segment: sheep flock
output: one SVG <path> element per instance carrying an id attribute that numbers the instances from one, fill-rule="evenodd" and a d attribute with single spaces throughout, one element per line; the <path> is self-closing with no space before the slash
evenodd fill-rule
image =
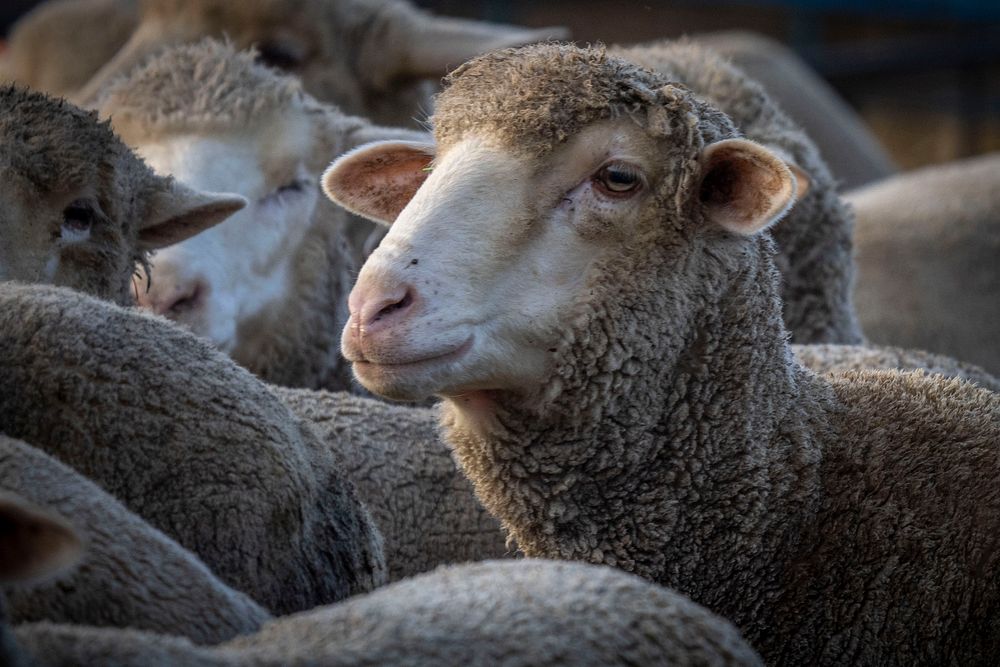
<path id="1" fill-rule="evenodd" d="M 996 154 L 899 174 L 852 110 L 790 50 L 741 31 L 613 46 L 574 44 L 563 27 L 531 28 L 435 15 L 401 0 L 47 0 L 12 26 L 0 62 L 0 662 L 10 666 L 448 665 L 995 665 L 1000 657 L 1000 160 Z"/>

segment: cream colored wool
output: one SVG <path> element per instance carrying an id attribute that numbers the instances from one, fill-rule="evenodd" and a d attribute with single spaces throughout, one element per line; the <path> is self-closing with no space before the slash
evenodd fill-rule
<path id="1" fill-rule="evenodd" d="M 138 147 L 170 137 L 201 136 L 238 137 L 258 129 L 269 136 L 282 137 L 280 130 L 305 121 L 313 138 L 309 155 L 302 156 L 305 174 L 316 180 L 331 158 L 373 138 L 423 139 L 424 134 L 375 126 L 363 119 L 343 114 L 336 107 L 321 103 L 302 91 L 299 81 L 256 63 L 252 52 L 236 52 L 231 45 L 205 39 L 196 44 L 170 48 L 107 88 L 97 107 L 129 144 Z M 268 383 L 317 389 L 346 390 L 356 387 L 339 350 L 339 336 L 347 317 L 347 299 L 361 255 L 361 248 L 373 225 L 350 214 L 321 196 L 310 220 L 300 221 L 309 229 L 299 243 L 286 249 L 293 254 L 289 293 L 277 305 L 239 323 L 238 342 L 230 356 Z M 285 155 L 279 137 L 271 149 L 277 160 Z M 252 176 L 258 165 L 247 165 L 248 178 Z M 188 312 L 175 315 L 183 325 Z M 154 260 L 153 287 L 158 282 Z"/>
<path id="2" fill-rule="evenodd" d="M 500 525 L 475 498 L 471 485 L 458 468 L 449 448 L 440 439 L 436 410 L 388 404 L 343 393 L 320 392 L 272 387 L 273 391 L 298 418 L 311 425 L 318 435 L 342 459 L 345 472 L 357 486 L 359 496 L 368 508 L 384 539 L 384 549 L 390 580 L 394 581 L 428 571 L 439 565 L 499 558 L 509 553 Z"/>
<path id="3" fill-rule="evenodd" d="M 78 91 L 126 43 L 134 30 L 138 19 L 138 0 L 49 0 L 40 4 L 11 27 L 6 51 L 0 57 L 0 81 L 7 80 L 19 83 L 49 94 L 64 97 Z"/>
<path id="4" fill-rule="evenodd" d="M 909 172 L 845 195 L 859 217 L 856 236 L 858 280 L 853 291 L 864 330 L 873 342 L 925 349 L 979 365 L 993 374 L 1000 373 L 1000 216 L 1000 152 Z"/>
<path id="5" fill-rule="evenodd" d="M 12 624 L 43 621 L 98 626 L 126 627 L 185 637 L 198 644 L 213 644 L 257 630 L 270 616 L 251 599 L 220 582 L 195 556 L 135 515 L 83 476 L 26 443 L 0 435 L 0 490 L 13 493 L 67 519 L 85 544 L 85 556 L 77 567 L 65 575 L 28 587 L 15 587 L 6 591 L 8 619 Z"/>
<path id="6" fill-rule="evenodd" d="M 401 666 L 452 665 L 487 666 L 610 665 L 747 666 L 763 664 L 732 625 L 682 596 L 615 570 L 578 564 L 539 561 L 485 563 L 441 569 L 335 605 L 276 620 L 258 633 L 211 648 L 199 648 L 182 639 L 132 631 L 40 624 L 21 626 L 13 631 L 23 650 L 40 667 L 72 664 L 129 667 L 249 665 L 259 667 L 283 665 Z"/>
<path id="7" fill-rule="evenodd" d="M 659 90 L 667 79 L 595 50 L 548 44 L 487 55 L 459 68 L 438 100 L 436 122 L 439 156 L 462 135 L 488 137 L 510 151 L 529 151 L 540 156 L 567 136 L 612 113 L 628 114 L 657 138 L 664 173 L 633 222 L 638 242 L 622 242 L 619 252 L 593 265 L 575 296 L 543 382 L 514 391 L 487 392 L 472 418 L 460 397 L 444 399 L 443 430 L 485 506 L 498 517 L 527 556 L 610 564 L 679 590 L 736 624 L 769 664 L 992 664 L 1000 648 L 998 520 L 1000 513 L 1000 396 L 964 382 L 891 371 L 849 372 L 824 379 L 794 362 L 782 316 L 774 247 L 767 233 L 739 238 L 707 221 L 699 199 L 700 163 L 694 159 L 707 144 L 738 134 L 726 117 L 694 96 Z"/>
<path id="8" fill-rule="evenodd" d="M 163 320 L 57 288 L 0 283 L 0 431 L 31 443 L 87 476 L 141 517 L 199 556 L 224 581 L 278 614 L 305 609 L 373 589 L 386 581 L 381 539 L 337 456 L 290 414 L 262 383 L 196 337 Z"/>

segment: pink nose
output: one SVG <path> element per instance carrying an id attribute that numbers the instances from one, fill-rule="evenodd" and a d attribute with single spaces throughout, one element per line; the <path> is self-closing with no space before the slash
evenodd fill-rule
<path id="1" fill-rule="evenodd" d="M 404 319 L 411 312 L 416 301 L 416 294 L 410 286 L 404 284 L 389 290 L 356 289 L 351 295 L 349 302 L 349 308 L 356 325 L 367 333 L 373 333 L 379 330 L 390 326 Z"/>
<path id="2" fill-rule="evenodd" d="M 173 283 L 169 289 L 149 291 L 138 289 L 138 303 L 141 307 L 151 310 L 157 314 L 169 317 L 176 317 L 200 307 L 203 301 L 207 290 L 204 282 L 200 280 L 196 280 L 186 283 Z"/>

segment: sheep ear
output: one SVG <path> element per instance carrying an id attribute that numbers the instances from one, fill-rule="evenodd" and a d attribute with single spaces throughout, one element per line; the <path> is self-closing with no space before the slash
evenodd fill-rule
<path id="1" fill-rule="evenodd" d="M 64 570 L 77 561 L 82 549 L 80 539 L 75 532 L 65 521 L 46 512 L 11 494 L 0 494 L 0 582 L 6 583 L 31 581 Z"/>
<path id="2" fill-rule="evenodd" d="M 428 176 L 434 155 L 434 145 L 429 143 L 401 141 L 386 141 L 363 146 L 337 159 L 324 173 L 322 181 L 323 190 L 331 200 L 353 213 L 385 225 L 391 225 L 409 202 Z"/>
<path id="3" fill-rule="evenodd" d="M 371 77 L 370 85 L 383 90 L 399 79 L 438 78 L 475 56 L 491 51 L 553 39 L 567 39 L 570 31 L 560 26 L 536 29 L 479 21 L 436 16 L 413 8 L 407 3 L 396 3 L 386 8 L 362 45 L 362 62 L 369 66 L 358 69 Z"/>
<path id="4" fill-rule="evenodd" d="M 247 205 L 247 200 L 241 195 L 203 192 L 196 190 L 172 179 L 164 179 L 166 187 L 154 191 L 147 209 L 147 214 L 138 232 L 139 246 L 146 252 L 166 247 L 183 241 L 223 221 Z"/>
<path id="5" fill-rule="evenodd" d="M 795 202 L 797 187 L 796 176 L 786 163 L 775 153 L 760 145 L 746 139 L 728 139 L 706 146 L 701 156 L 702 174 L 699 190 L 699 197 L 707 218 L 730 232 L 742 235 L 752 235 L 770 226 L 782 218 Z"/>

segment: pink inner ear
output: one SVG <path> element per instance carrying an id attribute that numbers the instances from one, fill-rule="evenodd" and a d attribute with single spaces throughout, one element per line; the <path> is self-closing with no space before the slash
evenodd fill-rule
<path id="1" fill-rule="evenodd" d="M 399 148 L 361 157 L 339 168 L 327 184 L 328 190 L 350 209 L 369 217 L 392 223 L 413 197 L 428 175 L 426 169 L 432 160 L 431 156 L 419 151 Z"/>
<path id="2" fill-rule="evenodd" d="M 709 216 L 722 226 L 733 231 L 751 233 L 768 224 L 787 204 L 789 198 L 793 195 L 786 167 L 775 157 L 733 145 L 721 146 L 711 154 L 705 168 L 705 175 L 701 184 L 700 197 Z"/>

